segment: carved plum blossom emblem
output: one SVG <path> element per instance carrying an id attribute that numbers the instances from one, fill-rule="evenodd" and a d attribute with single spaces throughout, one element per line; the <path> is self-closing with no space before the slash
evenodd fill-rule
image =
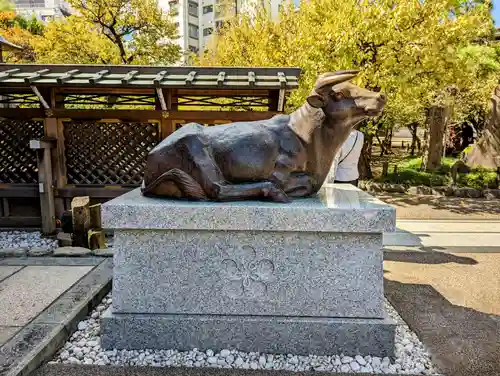
<path id="1" fill-rule="evenodd" d="M 254 248 L 247 245 L 229 250 L 230 258 L 222 260 L 221 270 L 220 274 L 224 282 L 224 292 L 229 296 L 233 298 L 238 298 L 242 297 L 255 298 L 264 296 L 267 292 L 267 283 L 272 279 L 274 271 L 274 265 L 272 261 L 267 259 L 257 259 Z"/>

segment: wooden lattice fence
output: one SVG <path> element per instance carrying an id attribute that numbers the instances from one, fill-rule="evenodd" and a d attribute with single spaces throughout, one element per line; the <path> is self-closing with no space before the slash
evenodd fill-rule
<path id="1" fill-rule="evenodd" d="M 0 227 L 15 225 L 28 226 L 39 225 L 41 212 L 37 193 L 38 175 L 38 168 L 36 152 L 29 147 L 30 139 L 40 139 L 44 134 L 44 125 L 43 120 L 17 119 L 5 119 L 0 121 L 0 186 L 9 188 L 0 199 Z"/>
<path id="2" fill-rule="evenodd" d="M 44 128 L 42 120 L 19 120 L 9 119 L 0 121 L 0 184 L 36 184 L 38 181 L 38 169 L 36 152 L 29 147 L 29 143 L 31 139 L 38 139 L 44 136 Z"/>
<path id="3" fill-rule="evenodd" d="M 63 123 L 64 129 L 66 167 L 67 177 L 67 183 L 73 185 L 118 185 L 136 187 L 142 182 L 146 154 L 160 142 L 159 123 L 151 123 L 131 122 L 121 123 L 113 122 L 72 121 Z"/>

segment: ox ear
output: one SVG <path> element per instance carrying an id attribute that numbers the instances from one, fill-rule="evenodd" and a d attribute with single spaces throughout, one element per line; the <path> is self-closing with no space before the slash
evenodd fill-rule
<path id="1" fill-rule="evenodd" d="M 315 108 L 321 108 L 325 107 L 327 103 L 327 99 L 325 96 L 318 94 L 314 93 L 306 98 L 307 103 L 311 106 Z"/>

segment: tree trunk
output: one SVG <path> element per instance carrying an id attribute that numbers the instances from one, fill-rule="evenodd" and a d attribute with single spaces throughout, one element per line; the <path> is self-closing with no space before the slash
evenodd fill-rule
<path id="1" fill-rule="evenodd" d="M 412 137 L 412 144 L 411 142 L 410 152 L 411 156 L 415 156 L 415 151 L 416 147 L 418 149 L 418 153 L 420 153 L 421 149 L 421 141 L 417 134 L 418 130 L 418 124 L 419 123 L 415 122 L 408 125 L 408 129 L 410 130 Z"/>
<path id="2" fill-rule="evenodd" d="M 479 139 L 472 145 L 471 149 L 467 154 L 465 158 L 466 162 L 469 166 L 480 166 L 488 168 L 495 168 L 500 167 L 500 85 L 496 87 L 491 99 L 492 103 L 492 110 L 490 120 Z"/>
<path id="3" fill-rule="evenodd" d="M 444 137 L 448 114 L 448 109 L 443 106 L 439 106 L 435 105 L 430 108 L 428 112 L 427 118 L 428 134 L 425 140 L 425 143 L 422 168 L 427 171 L 436 169 L 440 166 L 444 148 Z"/>
<path id="4" fill-rule="evenodd" d="M 365 133 L 363 146 L 360 158 L 358 163 L 358 167 L 360 179 L 373 179 L 373 174 L 371 168 L 371 158 L 372 154 L 373 136 L 371 135 L 366 135 Z"/>

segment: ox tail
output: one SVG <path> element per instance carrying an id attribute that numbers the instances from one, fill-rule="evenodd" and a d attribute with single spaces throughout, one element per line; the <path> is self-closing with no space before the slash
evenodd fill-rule
<path id="1" fill-rule="evenodd" d="M 186 197 L 200 199 L 207 199 L 205 192 L 199 183 L 195 179 L 185 172 L 179 169 L 175 168 L 164 173 L 148 185 L 143 181 L 141 189 L 142 193 L 147 196 L 150 195 L 156 196 L 179 197 L 177 198 Z"/>

